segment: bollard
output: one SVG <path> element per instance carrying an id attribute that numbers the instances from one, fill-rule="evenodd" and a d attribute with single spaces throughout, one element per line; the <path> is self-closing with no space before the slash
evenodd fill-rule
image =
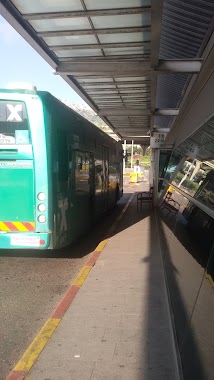
<path id="1" fill-rule="evenodd" d="M 137 183 L 138 175 L 136 172 L 132 172 L 134 173 L 130 173 L 130 183 Z"/>

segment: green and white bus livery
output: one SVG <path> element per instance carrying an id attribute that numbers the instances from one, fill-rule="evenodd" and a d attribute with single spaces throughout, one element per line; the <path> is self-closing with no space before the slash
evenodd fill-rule
<path id="1" fill-rule="evenodd" d="M 103 213 L 114 206 L 122 194 L 122 144 L 112 139 L 92 124 L 47 92 L 41 92 L 34 90 L 12 90 L 0 90 L 0 198 L 1 202 L 0 213 L 0 249 L 56 249 L 67 245 L 86 232 Z"/>

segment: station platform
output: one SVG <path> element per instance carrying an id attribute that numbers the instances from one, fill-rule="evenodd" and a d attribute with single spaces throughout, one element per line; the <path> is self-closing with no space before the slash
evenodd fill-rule
<path id="1" fill-rule="evenodd" d="M 180 377 L 166 285 L 155 212 L 149 205 L 144 205 L 137 213 L 136 192 L 148 187 L 148 183 L 142 183 L 137 187 L 126 186 L 127 203 L 115 224 L 107 234 L 106 239 L 103 243 L 103 248 L 98 257 L 64 315 L 60 320 L 54 332 L 47 341 L 42 351 L 25 377 L 24 372 L 22 377 L 31 380 L 126 380 L 176 380 Z M 16 367 L 21 379 L 21 368 Z"/>

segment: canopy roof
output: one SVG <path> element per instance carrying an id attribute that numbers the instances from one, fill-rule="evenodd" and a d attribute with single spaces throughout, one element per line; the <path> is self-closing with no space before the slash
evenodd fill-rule
<path id="1" fill-rule="evenodd" d="M 45 0 L 15 0 L 11 1 L 1 0 L 0 12 L 7 21 L 15 28 L 54 69 L 56 74 L 61 76 L 115 132 L 122 139 L 149 146 L 149 135 L 156 131 L 161 133 L 170 131 L 179 113 L 179 109 L 197 78 L 204 60 L 204 54 L 213 32 L 214 1 L 210 0 L 143 0 L 71 0 L 57 0 L 53 1 Z"/>

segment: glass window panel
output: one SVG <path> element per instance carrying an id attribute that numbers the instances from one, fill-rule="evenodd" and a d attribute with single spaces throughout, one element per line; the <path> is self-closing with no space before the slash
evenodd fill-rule
<path id="1" fill-rule="evenodd" d="M 30 144 L 30 134 L 27 115 L 26 108 L 25 104 L 23 102 L 7 101 L 0 101 L 0 144 Z"/>
<path id="2" fill-rule="evenodd" d="M 205 165 L 199 161 L 195 159 L 196 160 L 187 159 L 183 164 L 172 183 L 190 195 L 196 197 L 209 207 L 211 207 L 212 201 L 211 203 L 210 196 L 214 183 L 212 179 L 212 175 L 209 176 L 209 180 L 206 178 L 211 169 L 209 166 Z"/>
<path id="3" fill-rule="evenodd" d="M 85 153 L 81 152 L 76 152 L 75 164 L 75 186 L 76 192 L 81 192 L 88 193 L 89 191 L 89 155 Z"/>
<path id="4" fill-rule="evenodd" d="M 139 32 L 141 33 L 129 33 L 105 34 L 98 34 L 99 38 L 101 43 L 108 43 L 133 42 L 149 41 L 150 39 L 150 33 L 148 32 L 143 32 L 145 33 Z"/>
<path id="5" fill-rule="evenodd" d="M 103 170 L 102 161 L 100 160 L 95 160 L 95 191 L 96 193 L 100 193 L 102 191 L 103 177 Z"/>
<path id="6" fill-rule="evenodd" d="M 105 1 L 89 0 L 85 0 L 85 2 L 87 9 L 91 10 L 98 9 L 104 9 L 113 8 L 111 9 L 118 8 L 130 8 L 130 0 L 117 0 L 117 2 L 114 1 L 116 0 L 111 0 L 106 3 Z M 138 7 L 147 6 L 151 5 L 151 0 L 132 0 L 131 5 L 133 7 Z"/>
<path id="7" fill-rule="evenodd" d="M 68 30 L 72 29 L 74 30 L 89 29 L 91 28 L 90 24 L 87 18 L 86 18 L 80 17 L 82 18 L 68 18 L 56 19 L 31 20 L 30 23 L 32 26 L 37 32 L 50 31 Z"/>
<path id="8" fill-rule="evenodd" d="M 176 169 L 182 158 L 182 156 L 178 153 L 175 151 L 173 151 L 171 155 L 170 159 L 167 165 L 164 166 L 161 175 L 161 177 L 164 178 L 169 181 L 176 170 Z"/>
<path id="9" fill-rule="evenodd" d="M 44 37 L 45 42 L 49 45 L 62 45 L 62 47 L 63 49 L 63 45 L 73 45 L 92 44 L 96 44 L 97 42 L 96 37 L 92 35 L 89 35 L 85 36 L 71 36 L 53 37 Z"/>
<path id="10" fill-rule="evenodd" d="M 212 286 L 214 278 L 214 252 L 212 248 L 214 241 L 213 231 L 214 225 L 213 219 L 182 195 L 173 191 L 172 197 L 181 204 L 187 204 L 174 215 L 165 208 L 161 208 L 158 219 L 160 239 L 164 260 L 171 303 L 173 312 L 178 345 L 180 350 L 184 379 L 211 379 L 213 372 L 213 346 L 214 332 L 213 325 L 214 307 L 213 288 Z"/>
<path id="11" fill-rule="evenodd" d="M 119 55 L 144 54 L 146 53 L 150 54 L 150 50 L 147 48 L 143 46 L 139 46 L 141 47 L 133 47 L 115 48 L 105 48 L 104 51 L 106 55 Z"/>
<path id="12" fill-rule="evenodd" d="M 13 0 L 14 5 L 19 9 L 21 13 L 32 13 L 49 12 L 53 12 L 68 11 L 83 10 L 80 0 L 71 0 L 73 1 L 67 0 L 39 0 L 35 1 L 17 0 Z"/>
<path id="13" fill-rule="evenodd" d="M 144 14 L 128 15 L 103 16 L 101 17 L 91 17 L 91 19 L 95 28 L 122 27 L 132 27 L 143 26 L 141 25 L 147 26 L 151 25 L 151 15 L 147 13 Z"/>
<path id="14" fill-rule="evenodd" d="M 100 49 L 86 49 L 82 50 L 59 50 L 57 51 L 57 55 L 58 57 L 67 58 L 72 57 L 70 58 L 77 57 L 83 57 L 88 56 L 86 57 L 97 56 L 102 56 L 102 53 Z"/>
<path id="15" fill-rule="evenodd" d="M 58 154 L 58 174 L 60 182 L 60 183 L 67 182 L 68 180 L 69 167 L 68 158 L 68 154 L 65 154 L 65 151 L 66 153 L 68 148 L 67 145 L 67 135 L 65 131 L 63 130 L 57 130 L 57 134 Z"/>

